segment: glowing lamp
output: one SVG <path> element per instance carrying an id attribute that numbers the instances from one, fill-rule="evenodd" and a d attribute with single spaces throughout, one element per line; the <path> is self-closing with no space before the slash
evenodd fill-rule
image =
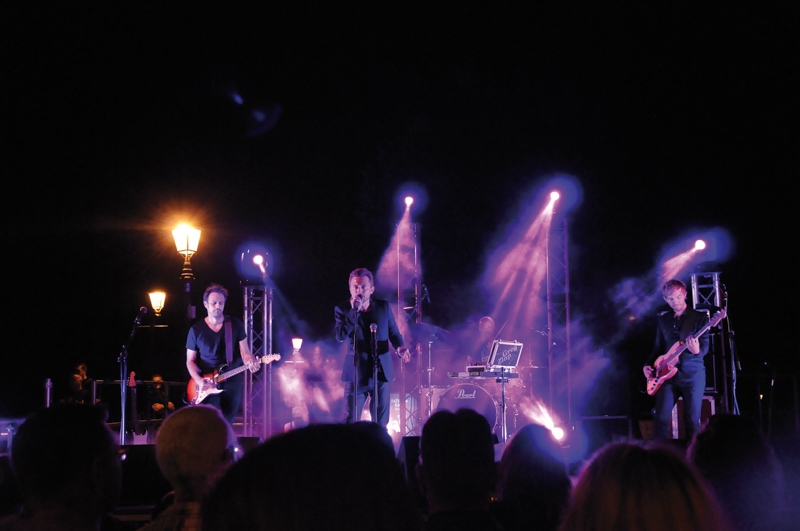
<path id="1" fill-rule="evenodd" d="M 151 303 L 155 316 L 160 316 L 165 304 L 166 293 L 162 291 L 156 291 L 148 293 Z"/>
<path id="2" fill-rule="evenodd" d="M 301 347 L 303 342 L 303 338 L 292 338 L 292 342 L 293 348 L 295 352 L 299 351 Z"/>
<path id="3" fill-rule="evenodd" d="M 172 231 L 177 251 L 180 255 L 184 257 L 184 266 L 180 278 L 183 279 L 194 279 L 190 262 L 191 258 L 197 251 L 199 244 L 201 231 L 185 224 L 181 224 Z"/>

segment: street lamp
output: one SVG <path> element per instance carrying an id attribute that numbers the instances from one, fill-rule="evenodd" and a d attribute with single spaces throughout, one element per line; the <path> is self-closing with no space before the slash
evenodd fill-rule
<path id="1" fill-rule="evenodd" d="M 197 251 L 199 244 L 201 231 L 185 224 L 181 224 L 172 231 L 177 251 L 180 255 L 184 257 L 184 264 L 180 279 L 185 280 L 194 280 L 190 261 L 192 257 Z"/>
<path id="2" fill-rule="evenodd" d="M 196 253 L 199 245 L 201 231 L 185 224 L 181 224 L 172 231 L 172 232 L 178 254 L 184 257 L 184 263 L 180 278 L 184 283 L 184 288 L 187 307 L 187 321 L 195 318 L 195 308 L 191 303 L 191 284 L 194 279 L 190 261 L 192 256 Z"/>
<path id="3" fill-rule="evenodd" d="M 293 348 L 294 353 L 298 353 L 301 347 L 303 342 L 303 338 L 294 337 L 296 338 L 292 338 L 292 342 Z"/>
<path id="4" fill-rule="evenodd" d="M 166 293 L 162 291 L 155 291 L 148 294 L 150 299 L 151 303 L 155 316 L 160 317 L 160 316 L 165 304 Z"/>

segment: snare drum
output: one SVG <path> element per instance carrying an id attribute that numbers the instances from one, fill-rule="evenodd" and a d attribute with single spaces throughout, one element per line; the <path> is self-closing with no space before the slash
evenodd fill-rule
<path id="1" fill-rule="evenodd" d="M 440 396 L 436 409 L 442 409 L 454 412 L 459 409 L 463 408 L 472 409 L 481 414 L 488 420 L 493 432 L 498 427 L 500 417 L 497 404 L 491 395 L 482 387 L 472 384 L 460 384 L 451 387 Z"/>

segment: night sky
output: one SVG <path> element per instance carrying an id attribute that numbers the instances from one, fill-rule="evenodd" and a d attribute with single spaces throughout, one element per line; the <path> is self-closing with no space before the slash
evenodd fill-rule
<path id="1" fill-rule="evenodd" d="M 411 210 L 420 229 L 419 256 L 431 301 L 423 307 L 427 322 L 453 330 L 482 312 L 477 284 L 492 252 L 554 176 L 568 176 L 580 185 L 580 201 L 569 214 L 571 306 L 594 346 L 613 352 L 615 369 L 629 361 L 637 374 L 653 343 L 655 308 L 625 331 L 613 310 L 614 290 L 627 279 L 650 279 L 665 249 L 714 227 L 730 235 L 731 250 L 721 261 L 696 265 L 699 271 L 720 271 L 729 295 L 729 313 L 743 370 L 754 374 L 766 367 L 790 374 L 799 370 L 792 326 L 798 319 L 791 256 L 796 256 L 796 181 L 798 164 L 798 6 L 794 2 L 730 3 L 686 9 L 635 2 L 564 7 L 451 2 L 319 2 L 306 0 L 275 8 L 232 6 L 217 1 L 89 6 L 75 2 L 6 7 L 3 72 L 4 173 L 6 209 L 1 231 L 6 289 L 2 298 L 7 332 L 0 417 L 19 417 L 43 403 L 45 377 L 61 383 L 76 362 L 86 360 L 95 378 L 119 378 L 118 357 L 149 290 L 159 286 L 168 292 L 161 336 L 144 329 L 130 344 L 130 366 L 146 379 L 155 370 L 185 381 L 180 273 L 182 264 L 169 232 L 183 218 L 204 231 L 193 263 L 197 311 L 203 316 L 199 295 L 210 282 L 223 282 L 232 292 L 227 313 L 241 316 L 242 298 L 235 258 L 241 245 L 256 240 L 270 249 L 281 339 L 299 333 L 311 341 L 331 340 L 334 305 L 347 297 L 347 274 L 357 266 L 376 269 L 402 214 L 401 192 L 410 184 L 425 195 Z"/>

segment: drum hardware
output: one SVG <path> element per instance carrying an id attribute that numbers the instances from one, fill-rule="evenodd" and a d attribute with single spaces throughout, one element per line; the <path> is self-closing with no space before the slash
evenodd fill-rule
<path id="1" fill-rule="evenodd" d="M 433 365 L 433 352 L 434 348 L 445 350 L 451 350 L 456 348 L 457 342 L 454 336 L 446 330 L 440 327 L 426 323 L 414 323 L 410 325 L 411 337 L 417 342 L 418 346 L 427 345 L 427 351 L 428 365 L 426 370 L 427 378 L 427 387 L 430 391 L 432 385 L 433 373 L 435 369 Z M 427 398 L 427 417 L 430 417 L 432 410 L 432 397 L 429 390 Z"/>

